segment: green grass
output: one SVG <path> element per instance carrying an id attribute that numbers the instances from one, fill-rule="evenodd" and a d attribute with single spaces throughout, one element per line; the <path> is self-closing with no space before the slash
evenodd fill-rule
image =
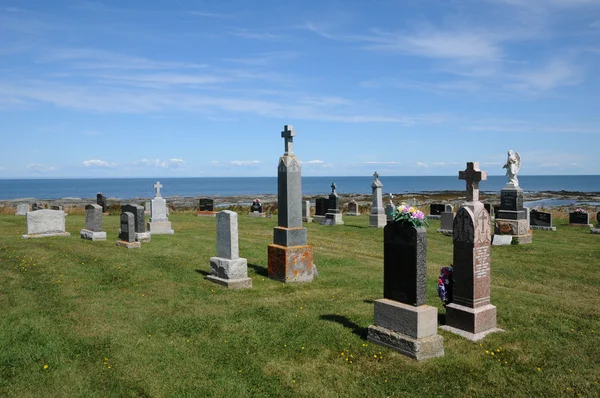
<path id="1" fill-rule="evenodd" d="M 258 219 L 240 215 L 240 254 L 249 260 L 249 275 L 253 280 L 252 290 L 232 291 L 206 281 L 210 257 L 215 254 L 215 219 L 184 214 L 171 214 L 175 236 L 155 236 L 138 251 L 115 246 L 118 216 L 104 217 L 107 242 L 90 242 L 78 238 L 85 218 L 77 214 L 66 217 L 70 238 L 20 239 L 25 230 L 25 217 L 0 215 L 0 395 L 17 397 L 194 396 L 240 397 L 251 396 L 385 397 L 390 396 L 600 396 L 600 237 L 581 227 L 568 227 L 565 220 L 555 220 L 558 232 L 536 231 L 532 245 L 492 247 L 492 304 L 497 306 L 498 326 L 506 330 L 474 343 L 444 331 L 445 357 L 420 363 L 365 340 L 366 329 L 373 321 L 373 301 L 382 297 L 382 230 L 368 229 L 368 216 L 345 217 L 346 226 L 329 227 L 308 223 L 309 243 L 313 245 L 320 278 L 309 284 L 283 284 L 267 278 L 267 249 L 277 219 Z M 432 221 L 428 231 L 428 303 L 444 313 L 435 291 L 438 270 L 452 261 L 452 239 L 435 232 L 440 221 Z"/>

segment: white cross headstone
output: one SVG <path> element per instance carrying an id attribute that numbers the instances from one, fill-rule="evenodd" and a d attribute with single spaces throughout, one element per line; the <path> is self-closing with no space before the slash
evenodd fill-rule
<path id="1" fill-rule="evenodd" d="M 160 189 L 164 186 L 158 182 L 154 185 L 155 191 L 156 189 L 155 196 L 156 197 L 161 197 Z"/>

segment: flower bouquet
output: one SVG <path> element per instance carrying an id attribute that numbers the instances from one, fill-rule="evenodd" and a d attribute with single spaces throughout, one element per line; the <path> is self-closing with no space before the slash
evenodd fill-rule
<path id="1" fill-rule="evenodd" d="M 576 208 L 574 212 L 577 213 L 587 213 L 587 211 L 581 208 Z"/>
<path id="2" fill-rule="evenodd" d="M 416 207 L 409 206 L 403 203 L 401 205 L 395 208 L 392 214 L 392 218 L 394 222 L 401 223 L 409 223 L 416 227 L 428 226 L 427 219 L 423 212 L 415 208 Z"/>

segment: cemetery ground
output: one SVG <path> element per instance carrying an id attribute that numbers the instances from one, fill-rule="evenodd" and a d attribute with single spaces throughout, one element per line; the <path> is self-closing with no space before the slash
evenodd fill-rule
<path id="1" fill-rule="evenodd" d="M 175 213 L 169 215 L 176 235 L 158 235 L 135 251 L 116 247 L 119 216 L 103 217 L 108 241 L 94 242 L 79 239 L 79 230 L 85 226 L 83 215 L 70 214 L 67 218 L 68 237 L 22 240 L 26 218 L 8 214 L 0 217 L 0 395 L 20 397 L 37 396 L 234 396 L 357 396 L 600 396 L 600 241 L 584 227 L 568 227 L 566 218 L 554 220 L 559 231 L 534 231 L 533 244 L 491 247 L 492 304 L 498 307 L 498 327 L 506 330 L 474 343 L 443 330 L 445 357 L 418 362 L 365 340 L 367 327 L 373 323 L 373 301 L 383 297 L 383 230 L 368 228 L 368 216 L 346 217 L 343 227 L 306 224 L 320 277 L 310 284 L 284 284 L 267 278 L 267 244 L 271 243 L 276 220 L 239 216 L 240 256 L 248 259 L 252 290 L 228 290 L 206 280 L 210 257 L 216 254 L 215 219 Z M 432 220 L 428 229 L 428 304 L 438 307 L 441 323 L 445 314 L 435 290 L 439 268 L 452 263 L 452 239 L 435 232 L 440 221 Z"/>

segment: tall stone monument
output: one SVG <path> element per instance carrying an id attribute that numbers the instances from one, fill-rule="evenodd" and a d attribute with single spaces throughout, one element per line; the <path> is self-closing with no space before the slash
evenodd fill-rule
<path id="1" fill-rule="evenodd" d="M 376 171 L 373 175 L 375 179 L 371 185 L 372 189 L 372 205 L 370 217 L 369 219 L 370 223 L 370 227 L 379 228 L 384 228 L 387 222 L 385 213 L 383 205 L 382 192 L 382 188 L 383 186 L 379 179 L 379 175 Z"/>
<path id="2" fill-rule="evenodd" d="M 336 184 L 332 183 L 331 187 L 332 191 L 329 197 L 328 208 L 327 212 L 325 216 L 325 220 L 321 221 L 321 225 L 342 225 L 344 224 L 341 211 L 339 209 L 339 196 L 336 191 Z"/>
<path id="3" fill-rule="evenodd" d="M 485 209 L 483 203 L 479 201 L 479 182 L 487 179 L 487 172 L 480 170 L 478 162 L 468 162 L 466 170 L 459 172 L 459 179 L 466 180 L 467 194 L 467 200 L 459 209 L 454 219 L 453 230 L 453 255 L 454 285 L 453 302 L 446 306 L 446 324 L 442 328 L 474 341 L 478 340 L 493 332 L 500 331 L 496 326 L 496 307 L 490 303 L 490 283 L 491 279 L 490 254 L 490 223 L 489 214 Z"/>
<path id="4" fill-rule="evenodd" d="M 101 193 L 103 192 L 99 192 L 97 195 L 97 204 L 101 206 L 102 208 L 102 212 L 105 213 L 107 212 L 107 201 L 106 197 Z"/>
<path id="5" fill-rule="evenodd" d="M 150 206 L 151 214 L 149 223 L 147 225 L 148 232 L 152 234 L 175 234 L 171 227 L 171 223 L 168 219 L 167 214 L 167 209 L 166 200 L 162 198 L 160 190 L 163 186 L 158 182 L 154 185 L 155 191 L 155 198 L 151 199 Z"/>
<path id="6" fill-rule="evenodd" d="M 268 245 L 268 277 L 285 282 L 309 282 L 313 280 L 313 253 L 312 246 L 307 245 L 307 230 L 302 225 L 302 217 L 301 202 L 302 198 L 301 179 L 301 169 L 300 164 L 293 152 L 293 138 L 296 134 L 291 125 L 286 125 L 281 135 L 285 142 L 285 151 L 279 161 L 278 170 L 278 226 L 274 228 L 274 237 L 273 244 Z"/>
<path id="7" fill-rule="evenodd" d="M 238 228 L 238 216 L 236 212 L 225 210 L 217 213 L 216 218 L 217 240 L 217 257 L 210 257 L 210 269 L 211 275 L 206 276 L 208 280 L 229 288 L 235 289 L 248 288 L 252 288 L 252 281 L 247 274 L 247 259 L 239 257 Z"/>
<path id="8" fill-rule="evenodd" d="M 125 247 L 129 249 L 141 248 L 141 243 L 138 241 L 136 241 L 135 222 L 135 215 L 130 212 L 123 212 L 120 216 L 120 223 L 119 240 L 115 243 L 119 246 Z"/>
<path id="9" fill-rule="evenodd" d="M 85 215 L 86 228 L 81 230 L 80 231 L 80 238 L 95 241 L 99 241 L 106 240 L 106 232 L 102 231 L 102 219 L 103 215 L 101 206 L 96 204 L 89 204 L 85 206 L 86 217 Z"/>
<path id="10" fill-rule="evenodd" d="M 144 207 L 139 205 L 133 204 L 122 205 L 122 213 L 128 212 L 134 215 L 134 222 L 135 240 L 139 242 L 151 242 L 151 233 L 146 231 Z"/>

